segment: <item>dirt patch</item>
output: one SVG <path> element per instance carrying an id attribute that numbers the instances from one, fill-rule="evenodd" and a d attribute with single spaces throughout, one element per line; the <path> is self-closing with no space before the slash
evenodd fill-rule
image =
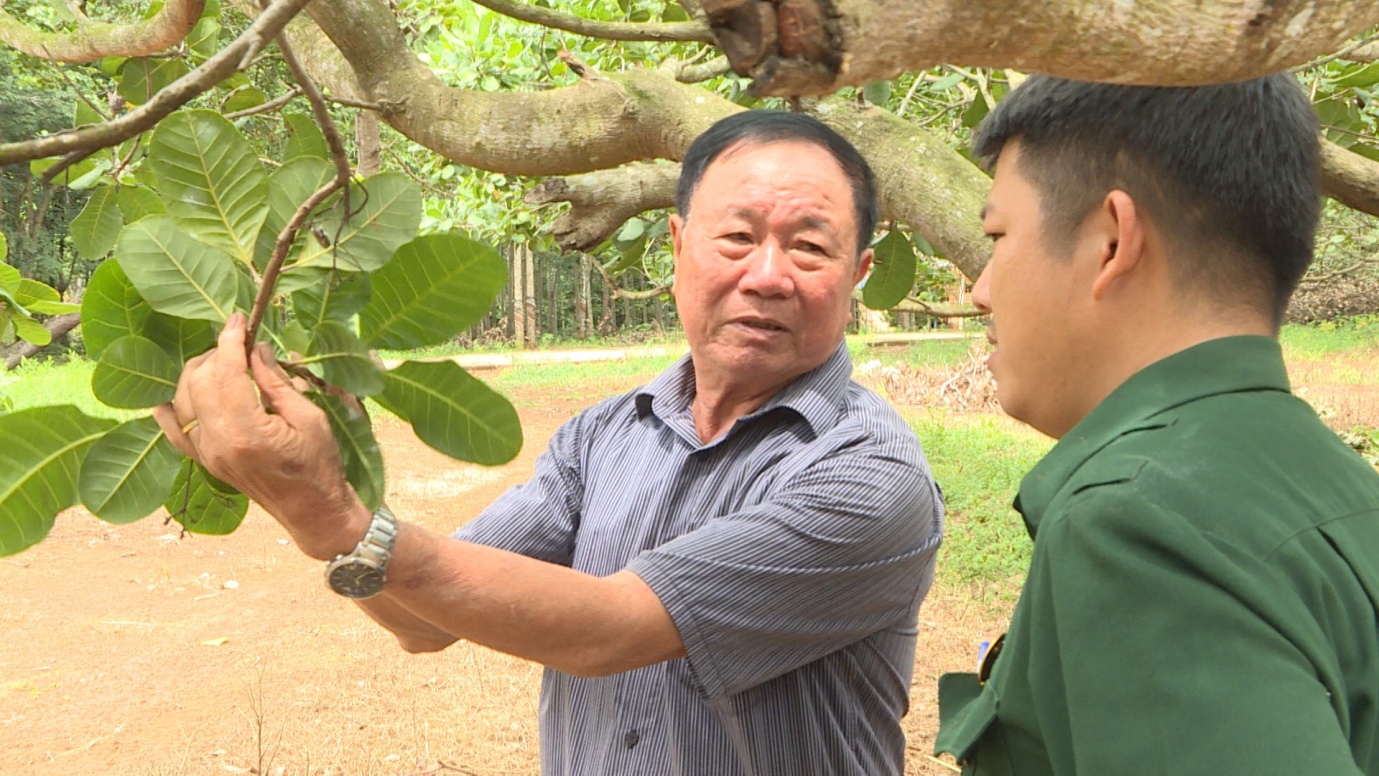
<path id="1" fill-rule="evenodd" d="M 319 563 L 300 555 L 274 521 L 254 508 L 239 531 L 228 537 L 182 536 L 156 516 L 128 526 L 111 526 L 78 509 L 61 514 L 49 539 L 19 556 L 1 559 L 0 738 L 6 744 L 0 771 L 7 774 L 405 774 L 428 773 L 523 774 L 538 772 L 537 699 L 541 668 L 465 642 L 437 655 L 408 655 L 357 609 L 325 590 Z M 491 470 L 457 463 L 422 445 L 402 423 L 380 422 L 378 432 L 389 468 L 388 501 L 405 518 L 444 532 L 464 523 L 507 488 L 530 477 L 536 456 L 559 424 L 598 397 L 571 398 L 514 395 L 527 441 L 517 461 Z M 923 607 L 911 710 L 905 724 L 911 739 L 909 774 L 951 773 L 927 758 L 937 726 L 936 677 L 972 663 L 976 643 L 998 631 L 1006 613 L 985 611 L 956 594 L 939 591 Z M 630 386 L 605 385 L 609 395 Z"/>

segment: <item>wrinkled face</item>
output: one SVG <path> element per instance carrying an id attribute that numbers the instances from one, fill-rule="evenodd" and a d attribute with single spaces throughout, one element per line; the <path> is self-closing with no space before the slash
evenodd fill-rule
<path id="1" fill-rule="evenodd" d="M 987 339 L 996 347 L 987 364 L 997 383 L 997 397 L 1006 413 L 1053 437 L 1066 432 L 1070 413 L 1076 410 L 1077 385 L 1087 354 L 1078 325 L 1077 297 L 1079 263 L 1070 252 L 1054 252 L 1046 236 L 1037 188 L 1019 173 L 1019 141 L 1010 141 L 1001 152 L 983 216 L 983 230 L 992 240 L 992 257 L 974 287 L 973 303 L 991 313 Z"/>
<path id="2" fill-rule="evenodd" d="M 773 392 L 796 377 L 822 364 L 839 345 L 850 317 L 850 293 L 869 267 L 871 250 L 858 257 L 853 191 L 842 169 L 829 152 L 816 145 L 796 142 L 739 145 L 727 150 L 707 168 L 691 200 L 687 220 L 674 215 L 669 224 L 676 258 L 674 292 L 701 386 L 716 384 L 738 392 Z"/>

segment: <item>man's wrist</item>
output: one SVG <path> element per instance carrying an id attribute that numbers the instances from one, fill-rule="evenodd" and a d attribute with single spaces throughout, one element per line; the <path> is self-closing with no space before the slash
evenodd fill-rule
<path id="1" fill-rule="evenodd" d="M 359 499 L 354 499 L 351 505 L 345 509 L 345 517 L 334 524 L 329 532 L 313 541 L 310 547 L 303 546 L 303 550 L 310 556 L 319 560 L 329 561 L 341 555 L 351 553 L 364 538 L 370 528 L 373 514 Z"/>

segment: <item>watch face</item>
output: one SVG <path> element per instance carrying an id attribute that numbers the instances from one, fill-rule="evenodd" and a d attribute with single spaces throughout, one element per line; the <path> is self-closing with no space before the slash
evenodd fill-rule
<path id="1" fill-rule="evenodd" d="M 351 598 L 360 599 L 370 597 L 382 591 L 385 579 L 383 571 L 374 564 L 360 558 L 352 558 L 346 562 L 330 567 L 327 577 L 329 586 L 338 594 Z"/>

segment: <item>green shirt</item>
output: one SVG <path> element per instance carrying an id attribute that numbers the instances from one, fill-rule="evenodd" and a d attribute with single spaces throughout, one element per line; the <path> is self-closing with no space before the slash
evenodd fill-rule
<path id="1" fill-rule="evenodd" d="M 966 774 L 1080 774 L 1096 776 L 1139 774 L 1304 775 L 1379 774 L 1379 475 L 1320 422 L 1311 408 L 1290 393 L 1279 345 L 1264 337 L 1230 337 L 1201 344 L 1149 366 L 1122 385 L 1064 437 L 1023 480 L 1016 503 L 1034 540 L 1032 563 L 1004 643 L 984 685 L 972 674 L 949 674 L 940 680 L 941 725 L 935 750 L 956 755 Z"/>

